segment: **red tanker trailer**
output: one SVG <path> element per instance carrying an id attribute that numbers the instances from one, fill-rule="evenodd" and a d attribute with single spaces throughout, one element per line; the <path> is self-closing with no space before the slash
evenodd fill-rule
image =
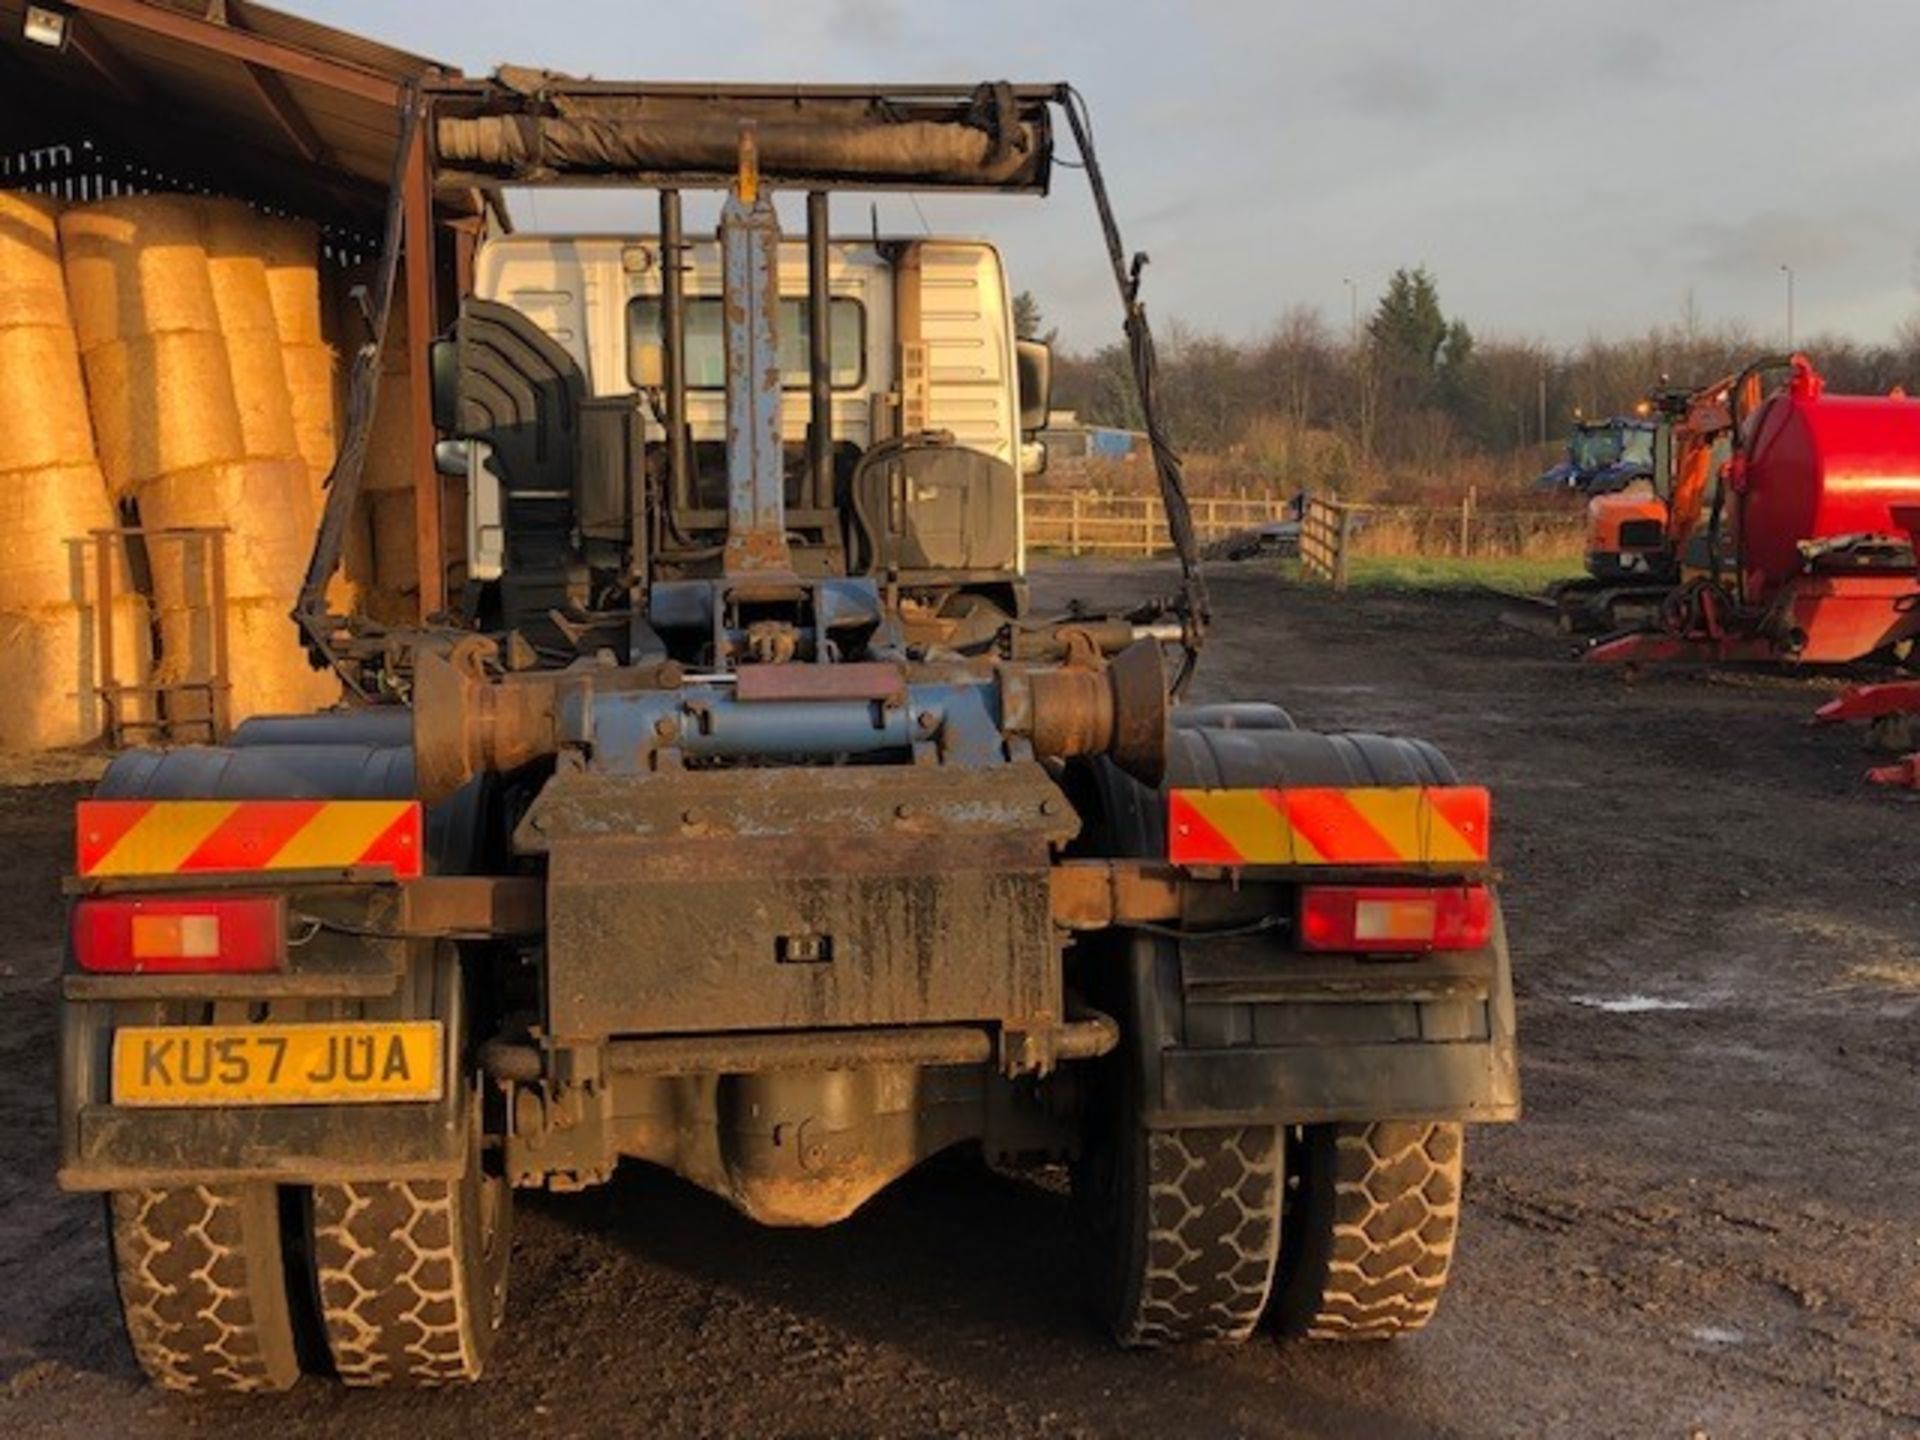
<path id="1" fill-rule="evenodd" d="M 1749 414 L 1733 416 L 1734 451 L 1721 473 L 1705 551 L 1709 569 L 1690 571 L 1663 604 L 1657 625 L 1598 642 L 1587 658 L 1604 663 L 1669 660 L 1783 660 L 1823 665 L 1854 661 L 1920 635 L 1920 565 L 1916 564 L 1914 530 L 1920 523 L 1920 402 L 1897 392 L 1888 396 L 1833 395 L 1805 355 L 1758 361 L 1746 374 L 1787 368 L 1789 377 Z M 1736 382 L 1729 394 L 1752 393 Z"/>

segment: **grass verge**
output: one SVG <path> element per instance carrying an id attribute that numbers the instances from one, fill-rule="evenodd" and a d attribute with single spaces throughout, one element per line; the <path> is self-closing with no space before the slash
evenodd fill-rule
<path id="1" fill-rule="evenodd" d="M 1518 593 L 1538 593 L 1554 581 L 1575 577 L 1581 573 L 1580 561 L 1561 558 L 1501 557 L 1478 558 L 1399 556 L 1353 556 L 1349 561 L 1349 587 L 1397 590 L 1444 590 L 1488 587 Z"/>

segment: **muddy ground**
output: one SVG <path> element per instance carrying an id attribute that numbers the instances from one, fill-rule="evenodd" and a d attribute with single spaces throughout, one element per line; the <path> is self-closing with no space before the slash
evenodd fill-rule
<path id="1" fill-rule="evenodd" d="M 1400 596 L 1332 600 L 1243 565 L 1216 574 L 1219 635 L 1202 675 L 1201 698 L 1277 697 L 1307 724 L 1426 733 L 1493 787 L 1520 996 L 1527 1119 L 1469 1140 L 1469 1206 L 1454 1287 L 1429 1333 L 1387 1348 L 1274 1347 L 1123 1355 L 1093 1333 L 1077 1304 L 1063 1201 L 1049 1190 L 957 1166 L 913 1177 L 828 1233 L 764 1233 L 663 1175 L 636 1170 L 598 1194 L 522 1197 L 508 1341 L 495 1374 L 477 1388 L 430 1395 L 348 1393 L 316 1380 L 266 1401 L 177 1401 L 143 1389 L 122 1349 L 92 1200 L 52 1189 L 53 986 L 72 786 L 0 790 L 0 923 L 11 938 L 0 971 L 7 1006 L 0 1088 L 0 1435 L 433 1435 L 1430 1435 L 1867 1436 L 1920 1432 L 1920 896 L 1912 866 L 1920 797 L 1868 791 L 1856 740 L 1802 725 L 1821 692 L 1804 682 L 1728 675 L 1662 675 L 1634 683 L 1571 665 L 1554 637 L 1509 623 L 1495 600 Z M 1043 600 L 1133 593 L 1166 577 L 1076 566 L 1042 576 Z"/>

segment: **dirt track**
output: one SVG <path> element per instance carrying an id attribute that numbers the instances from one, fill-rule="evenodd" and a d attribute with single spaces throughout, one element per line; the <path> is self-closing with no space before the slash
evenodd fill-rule
<path id="1" fill-rule="evenodd" d="M 1850 738 L 1803 728 L 1818 691 L 1785 680 L 1662 676 L 1634 685 L 1569 664 L 1560 641 L 1505 624 L 1495 602 L 1327 596 L 1287 589 L 1251 565 L 1216 572 L 1219 637 L 1202 673 L 1201 698 L 1279 698 L 1311 726 L 1421 731 L 1496 790 L 1496 833 L 1516 954 L 1528 1119 L 1469 1140 L 1469 1212 L 1455 1283 L 1432 1332 L 1391 1348 L 1274 1347 L 1132 1355 L 1110 1349 L 1080 1315 L 1060 1196 L 959 1165 L 914 1177 L 827 1233 L 758 1232 L 716 1202 L 656 1174 L 635 1171 L 599 1194 L 521 1199 L 508 1347 L 496 1375 L 476 1389 L 421 1396 L 347 1393 L 315 1381 L 266 1402 L 185 1402 L 141 1389 L 118 1337 L 92 1199 L 58 1196 L 51 1185 L 52 1000 L 71 787 L 0 790 L 1 917 L 14 941 L 0 969 L 10 1019 L 0 1063 L 0 1434 L 425 1436 L 446 1434 L 1535 1435 L 1880 1435 L 1920 1431 L 1920 904 L 1911 861 L 1920 803 L 1860 786 L 1861 753 Z M 1166 577 L 1074 567 L 1041 577 L 1043 601 L 1135 595 Z"/>

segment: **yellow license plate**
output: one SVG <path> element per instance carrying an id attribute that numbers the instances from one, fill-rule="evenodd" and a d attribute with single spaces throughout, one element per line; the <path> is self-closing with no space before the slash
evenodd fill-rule
<path id="1" fill-rule="evenodd" d="M 230 1106 L 435 1101 L 443 1096 L 442 1023 L 435 1021 L 124 1027 L 113 1034 L 112 1101 L 123 1106 Z"/>

